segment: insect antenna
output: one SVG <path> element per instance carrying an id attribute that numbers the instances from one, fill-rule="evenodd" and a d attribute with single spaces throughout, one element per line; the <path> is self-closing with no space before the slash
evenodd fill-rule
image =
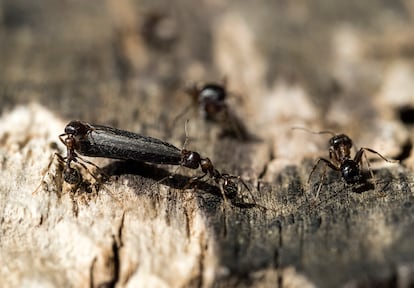
<path id="1" fill-rule="evenodd" d="M 304 127 L 295 127 L 297 126 L 290 128 L 293 130 L 300 130 L 305 131 L 312 134 L 331 134 L 329 135 L 334 136 L 337 135 L 333 132 L 328 130 L 317 131 L 313 131 Z"/>

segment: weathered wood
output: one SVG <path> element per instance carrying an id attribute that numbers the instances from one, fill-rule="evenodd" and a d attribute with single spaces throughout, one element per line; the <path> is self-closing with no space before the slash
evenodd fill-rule
<path id="1" fill-rule="evenodd" d="M 233 7 L 214 1 L 199 3 L 185 1 L 158 3 L 142 1 L 94 1 L 58 4 L 46 0 L 42 5 L 23 1 L 0 1 L 0 104 L 3 112 L 0 119 L 0 277 L 2 287 L 50 286 L 171 287 L 291 287 L 386 286 L 411 287 L 414 283 L 414 192 L 412 119 L 409 112 L 414 106 L 412 80 L 414 70 L 410 54 L 411 41 L 395 40 L 395 29 L 406 36 L 411 34 L 389 19 L 381 3 L 371 0 L 364 7 L 321 0 L 314 5 L 274 2 L 260 5 L 241 2 Z M 184 121 L 189 118 L 187 148 L 209 157 L 220 171 L 240 175 L 250 191 L 240 184 L 239 196 L 234 199 L 223 199 L 219 186 L 211 180 L 190 185 L 190 178 L 202 172 L 183 168 L 126 161 L 90 159 L 111 177 L 106 182 L 97 181 L 93 167 L 82 172 L 85 182 L 73 187 L 62 180 L 62 168 L 54 153 L 65 153 L 57 137 L 69 119 L 77 119 L 109 125 L 163 139 L 181 148 L 185 141 Z M 317 157 L 329 157 L 326 146 L 329 136 L 291 130 L 294 126 L 348 133 L 359 147 L 371 147 L 385 155 L 403 159 L 402 165 L 372 161 L 373 180 L 364 166 L 368 181 L 363 185 L 346 185 L 337 172 L 328 169 L 324 180 L 322 166 L 316 170 L 309 184 L 308 177 Z M 254 137 L 245 143 L 230 137 L 222 137 L 220 128 L 199 118 L 196 107 L 173 124 L 176 117 L 191 101 L 181 90 L 187 81 L 221 81 L 223 75 L 228 77 L 229 104 Z M 344 25 L 334 20 L 340 11 L 346 21 L 387 28 L 380 36 L 363 27 Z M 406 15 L 404 25 L 411 28 L 413 8 L 404 2 L 394 7 L 393 13 Z M 325 16 L 316 7 L 325 7 Z"/>

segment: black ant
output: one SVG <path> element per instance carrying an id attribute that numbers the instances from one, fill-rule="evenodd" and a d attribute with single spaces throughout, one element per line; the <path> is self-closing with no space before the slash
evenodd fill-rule
<path id="1" fill-rule="evenodd" d="M 385 161 L 391 163 L 395 163 L 395 161 L 389 160 L 378 152 L 372 149 L 364 147 L 358 150 L 353 159 L 351 157 L 351 149 L 353 145 L 351 138 L 344 134 L 336 134 L 330 131 L 313 132 L 304 128 L 296 127 L 292 129 L 299 129 L 307 131 L 314 134 L 330 134 L 333 136 L 329 141 L 329 160 L 325 158 L 319 158 L 318 160 L 312 169 L 308 179 L 309 184 L 312 175 L 316 169 L 320 162 L 322 162 L 331 169 L 335 171 L 341 172 L 342 178 L 347 184 L 353 184 L 361 182 L 362 178 L 362 173 L 361 169 L 362 161 L 362 157 L 365 156 L 364 152 L 369 152 L 375 154 Z M 370 162 L 366 159 L 368 167 Z M 373 172 L 370 169 L 371 177 Z"/>
<path id="2" fill-rule="evenodd" d="M 189 151 L 184 149 L 181 151 L 182 159 L 180 165 L 192 169 L 196 169 L 200 167 L 203 173 L 203 175 L 192 178 L 191 182 L 198 181 L 202 179 L 208 175 L 215 183 L 220 184 L 220 180 L 223 188 L 222 192 L 224 197 L 231 199 L 235 197 L 234 188 L 235 184 L 231 179 L 237 179 L 250 191 L 246 184 L 241 180 L 239 176 L 235 176 L 225 173 L 221 173 L 215 168 L 213 164 L 209 158 L 202 158 L 200 154 L 194 151 Z"/>
<path id="3" fill-rule="evenodd" d="M 65 133 L 58 136 L 60 141 L 65 145 L 67 152 L 65 158 L 59 154 L 54 154 L 58 157 L 59 161 L 64 163 L 65 165 L 63 172 L 63 177 L 66 182 L 73 185 L 76 185 L 82 182 L 82 177 L 78 170 L 72 167 L 70 163 L 75 162 L 80 165 L 86 170 L 88 171 L 87 167 L 80 160 L 88 164 L 93 166 L 99 170 L 102 175 L 104 174 L 97 165 L 87 160 L 80 157 L 75 151 L 79 145 L 79 140 L 74 135 L 87 135 L 93 128 L 92 126 L 88 125 L 83 126 L 79 125 L 80 126 L 67 125 L 65 128 Z M 95 177 L 92 173 L 91 175 L 96 179 L 96 175 Z"/>
<path id="4" fill-rule="evenodd" d="M 60 141 L 65 145 L 66 149 L 66 156 L 63 156 L 55 152 L 46 170 L 47 171 L 49 170 L 54 160 L 54 157 L 57 157 L 59 163 L 64 165 L 63 172 L 63 178 L 66 183 L 77 186 L 82 184 L 83 178 L 78 169 L 72 167 L 72 162 L 76 163 L 83 167 L 95 180 L 99 181 L 97 177 L 89 171 L 89 170 L 83 162 L 93 166 L 100 171 L 101 175 L 106 176 L 104 172 L 95 164 L 87 160 L 80 157 L 75 151 L 78 146 L 78 140 L 74 136 L 82 133 L 86 133 L 90 130 L 78 130 L 82 127 L 77 127 L 76 132 L 73 127 L 67 126 L 64 133 L 58 136 Z M 40 187 L 41 183 L 39 186 L 32 194 L 36 193 Z M 43 182 L 45 176 L 43 176 Z"/>
<path id="5" fill-rule="evenodd" d="M 206 84 L 201 87 L 193 83 L 186 88 L 186 92 L 191 96 L 194 103 L 199 105 L 199 109 L 201 114 L 206 120 L 215 121 L 223 121 L 218 117 L 227 117 L 228 110 L 226 102 L 227 95 L 227 91 L 224 85 L 217 84 L 213 83 Z"/>
<path id="6" fill-rule="evenodd" d="M 173 122 L 174 123 L 193 106 L 198 106 L 199 113 L 203 119 L 212 123 L 216 123 L 220 125 L 222 129 L 222 135 L 232 137 L 242 141 L 247 141 L 253 138 L 247 130 L 247 129 L 241 120 L 229 107 L 227 100 L 229 93 L 226 88 L 226 79 L 224 79 L 222 84 L 210 83 L 202 85 L 194 83 L 187 85 L 185 92 L 192 98 L 192 105 L 190 105 L 186 108 L 177 116 Z"/>

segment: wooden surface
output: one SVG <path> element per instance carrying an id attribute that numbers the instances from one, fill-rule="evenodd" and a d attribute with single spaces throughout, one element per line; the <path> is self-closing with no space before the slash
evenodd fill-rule
<path id="1" fill-rule="evenodd" d="M 106 1 L 4 1 L 0 2 L 0 104 L 2 108 L 0 123 L 0 224 L 0 277 L 3 287 L 386 287 L 411 287 L 414 283 L 414 157 L 412 152 L 414 112 L 413 82 L 414 76 L 412 30 L 414 7 L 409 1 L 396 1 L 387 5 L 380 1 L 349 2 L 318 0 L 312 4 L 269 1 L 256 4 L 241 0 L 232 4 L 219 1 Z M 63 181 L 61 167 L 53 153 L 66 153 L 58 138 L 70 119 L 79 119 L 153 136 L 182 147 L 185 140 L 184 122 L 189 119 L 187 148 L 209 157 L 219 171 L 240 175 L 249 189 L 240 184 L 237 198 L 223 199 L 219 185 L 210 180 L 189 185 L 191 177 L 202 173 L 189 169 L 125 161 L 90 159 L 111 176 L 107 182 L 97 182 L 88 171 L 82 170 L 84 183 L 73 187 Z M 366 165 L 363 170 L 367 179 L 363 184 L 346 185 L 337 172 L 318 168 L 307 183 L 309 175 L 318 157 L 328 157 L 327 143 L 330 137 L 291 129 L 303 126 L 314 131 L 327 130 L 348 134 L 358 147 L 369 147 L 388 157 L 401 159 L 401 164 L 388 164 L 368 154 L 374 178 L 370 178 Z M 196 107 L 174 122 L 176 118 L 192 101 L 183 91 L 188 82 L 221 82 L 225 77 L 230 94 L 228 104 L 232 112 L 243 121 L 251 135 L 249 141 L 223 136 L 220 126 L 201 119 Z"/>

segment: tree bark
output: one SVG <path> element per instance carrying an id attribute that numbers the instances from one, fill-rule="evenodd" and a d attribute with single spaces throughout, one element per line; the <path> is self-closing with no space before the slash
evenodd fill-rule
<path id="1" fill-rule="evenodd" d="M 46 0 L 43 5 L 21 1 L 0 1 L 0 89 L 2 113 L 0 121 L 0 224 L 0 278 L 4 287 L 183 287 L 359 287 L 363 286 L 410 287 L 414 284 L 414 215 L 412 132 L 413 98 L 410 93 L 414 74 L 409 37 L 396 37 L 393 28 L 405 35 L 411 34 L 379 12 L 383 5 L 371 0 L 366 7 L 327 5 L 328 1 L 318 0 L 328 15 L 306 4 L 282 4 L 278 2 L 251 6 L 248 1 L 233 6 L 215 1 L 198 4 L 188 1 L 160 5 L 144 1 L 118 1 L 58 4 Z M 236 195 L 223 195 L 223 181 L 216 182 L 208 177 L 192 182 L 203 171 L 173 166 L 85 157 L 99 167 L 76 165 L 84 179 L 79 185 L 70 185 L 63 180 L 63 164 L 54 154 L 66 155 L 66 149 L 58 138 L 71 118 L 106 125 L 159 138 L 209 158 L 220 172 L 239 176 Z M 330 135 L 319 135 L 291 129 L 299 126 L 313 131 L 330 130 L 350 136 L 357 148 L 369 147 L 390 158 L 400 159 L 402 163 L 387 163 L 368 153 L 370 166 L 363 160 L 364 180 L 356 184 L 346 184 L 339 173 L 320 163 L 309 178 L 318 157 L 329 158 L 327 146 Z M 233 121 L 225 126 L 203 120 L 196 106 L 180 118 L 176 117 L 192 102 L 182 89 L 188 81 L 221 82 L 226 75 L 229 94 L 226 104 Z M 342 10 L 347 24 L 359 21 L 387 29 L 381 37 L 367 28 L 346 26 L 331 19 Z M 413 8 L 404 2 L 407 8 L 406 27 L 412 24 Z M 387 66 L 382 76 L 378 75 L 379 67 Z"/>

